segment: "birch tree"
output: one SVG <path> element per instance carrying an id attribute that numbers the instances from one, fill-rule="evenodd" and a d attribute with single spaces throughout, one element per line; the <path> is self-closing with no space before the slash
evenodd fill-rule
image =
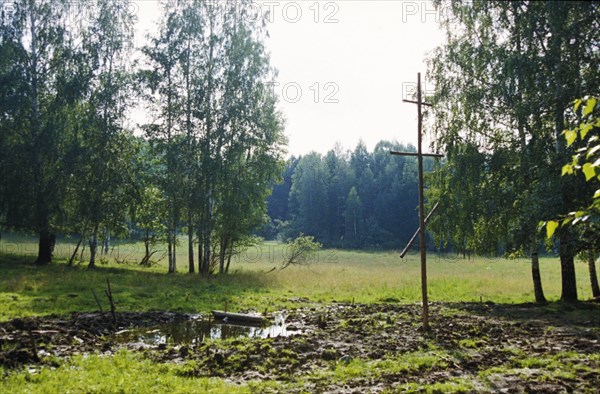
<path id="1" fill-rule="evenodd" d="M 130 103 L 131 72 L 129 62 L 129 54 L 132 50 L 133 28 L 133 17 L 127 3 L 119 0 L 101 0 L 94 3 L 95 7 L 88 10 L 89 23 L 84 27 L 83 40 L 87 62 L 91 75 L 89 94 L 85 108 L 85 123 L 82 127 L 82 139 L 84 160 L 87 172 L 80 174 L 80 186 L 84 192 L 83 215 L 89 218 L 91 228 L 89 268 L 95 267 L 100 226 L 122 223 L 123 208 L 130 197 L 135 174 L 130 173 L 131 156 L 135 154 L 130 134 L 123 126 L 125 112 Z"/>
<path id="2" fill-rule="evenodd" d="M 598 55 L 598 5 L 593 3 L 536 2 L 476 2 L 470 3 L 455 2 L 443 13 L 447 42 L 432 54 L 430 64 L 430 73 L 437 87 L 432 99 L 434 105 L 436 145 L 449 153 L 450 160 L 459 159 L 460 145 L 468 144 L 476 147 L 485 156 L 482 182 L 498 189 L 510 190 L 513 197 L 494 209 L 494 216 L 484 210 L 471 212 L 471 225 L 476 229 L 475 223 L 481 219 L 480 229 L 492 228 L 490 218 L 508 224 L 511 231 L 497 231 L 496 244 L 509 243 L 517 250 L 528 250 L 532 258 L 532 272 L 537 301 L 544 302 L 536 256 L 539 245 L 536 222 L 553 212 L 565 211 L 572 203 L 578 187 L 552 175 L 567 157 L 564 144 L 559 136 L 564 127 L 564 114 L 570 101 L 586 92 L 597 90 L 599 78 Z M 577 299 L 574 264 L 573 234 L 567 229 L 562 229 L 558 237 L 562 276 L 562 300 L 573 301 Z M 491 194 L 482 194 L 480 203 L 489 206 Z M 503 152 L 516 152 L 510 160 L 502 160 Z M 461 173 L 450 173 L 449 177 L 461 177 Z M 482 234 L 473 234 L 474 240 Z"/>
<path id="3" fill-rule="evenodd" d="M 57 220 L 66 188 L 66 178 L 63 165 L 64 155 L 63 145 L 72 130 L 71 111 L 82 94 L 79 71 L 76 66 L 77 50 L 69 17 L 72 13 L 72 6 L 67 1 L 20 0 L 11 2 L 10 7 L 3 7 L 0 27 L 0 146 L 2 157 L 0 161 L 0 225 L 21 230 L 35 231 L 39 236 L 37 264 L 48 264 L 52 258 Z"/>

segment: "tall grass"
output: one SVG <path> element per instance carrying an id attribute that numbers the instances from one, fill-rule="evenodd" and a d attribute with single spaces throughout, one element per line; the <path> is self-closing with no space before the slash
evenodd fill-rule
<path id="1" fill-rule="evenodd" d="M 96 270 L 88 270 L 85 263 L 74 267 L 67 267 L 66 258 L 74 245 L 63 240 L 57 247 L 57 262 L 47 267 L 38 267 L 31 264 L 35 257 L 36 244 L 33 238 L 6 236 L 0 242 L 0 321 L 19 316 L 94 310 L 98 309 L 91 290 L 101 295 L 109 278 L 119 310 L 178 310 L 192 312 L 205 312 L 216 308 L 233 310 L 254 309 L 259 310 L 284 308 L 315 302 L 417 302 L 421 299 L 419 257 L 414 254 L 400 260 L 398 252 L 366 252 L 331 250 L 323 250 L 312 256 L 308 266 L 292 266 L 284 270 L 278 269 L 286 255 L 285 245 L 267 242 L 258 247 L 251 248 L 234 257 L 230 275 L 213 277 L 208 281 L 197 275 L 187 275 L 186 244 L 180 245 L 178 257 L 179 273 L 168 275 L 165 260 L 147 269 L 136 264 L 143 254 L 139 243 L 118 243 Z M 431 301 L 491 301 L 499 303 L 516 303 L 534 301 L 529 261 L 522 259 L 511 260 L 477 258 L 472 260 L 441 258 L 432 253 L 428 260 L 429 292 Z M 560 298 L 560 265 L 557 257 L 543 257 L 540 262 L 544 290 L 549 301 Z M 591 298 L 591 293 L 586 264 L 576 263 L 578 290 L 580 299 Z M 121 261 L 126 254 L 129 264 L 115 262 L 115 257 Z M 105 300 L 101 298 L 102 304 L 106 309 Z"/>

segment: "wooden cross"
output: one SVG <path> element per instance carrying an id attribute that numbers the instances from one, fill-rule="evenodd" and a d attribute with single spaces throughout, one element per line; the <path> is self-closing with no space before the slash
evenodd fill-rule
<path id="1" fill-rule="evenodd" d="M 429 331 L 429 313 L 428 302 L 427 279 L 426 256 L 425 231 L 426 221 L 435 209 L 435 207 L 427 218 L 425 218 L 424 200 L 423 173 L 423 157 L 443 157 L 442 154 L 422 153 L 422 105 L 431 107 L 432 105 L 422 101 L 421 84 L 421 74 L 418 72 L 417 83 L 417 101 L 403 99 L 403 101 L 410 103 L 417 104 L 418 114 L 418 134 L 417 153 L 391 151 L 391 155 L 412 156 L 416 156 L 418 160 L 419 207 L 419 216 L 420 226 L 418 231 L 420 240 L 421 274 L 422 300 L 423 313 L 422 315 L 423 331 Z M 403 253 L 404 254 L 412 242 L 412 238 L 408 246 Z"/>

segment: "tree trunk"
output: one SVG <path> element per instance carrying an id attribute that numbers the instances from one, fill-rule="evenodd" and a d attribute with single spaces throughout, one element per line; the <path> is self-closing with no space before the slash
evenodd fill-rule
<path id="1" fill-rule="evenodd" d="M 225 271 L 225 263 L 226 251 L 228 242 L 227 241 L 226 236 L 222 236 L 221 239 L 220 243 L 219 264 L 219 273 L 224 275 Z"/>
<path id="2" fill-rule="evenodd" d="M 595 262 L 595 256 L 592 245 L 588 250 L 588 262 L 590 278 L 592 290 L 592 297 L 596 298 L 600 297 L 600 288 L 596 271 Z"/>
<path id="3" fill-rule="evenodd" d="M 107 228 L 103 227 L 100 233 L 100 235 L 99 239 L 101 240 L 100 245 L 99 251 L 101 256 L 105 254 L 105 248 L 104 244 L 106 237 L 106 229 Z"/>
<path id="4" fill-rule="evenodd" d="M 532 276 L 534 289 L 535 299 L 536 303 L 543 304 L 548 303 L 544 295 L 541 278 L 539 266 L 539 260 L 537 243 L 534 236 L 534 238 L 531 243 L 531 260 Z"/>
<path id="5" fill-rule="evenodd" d="M 110 230 L 109 230 L 105 228 L 103 232 L 103 242 L 104 248 L 103 253 L 104 255 L 108 255 L 109 251 L 110 241 Z"/>
<path id="6" fill-rule="evenodd" d="M 177 262 L 177 244 L 176 246 L 177 240 L 177 232 L 176 227 L 173 231 L 172 240 L 173 238 L 172 245 L 172 251 L 173 249 L 172 258 L 172 271 L 170 271 L 170 273 L 174 273 L 176 272 Z"/>
<path id="7" fill-rule="evenodd" d="M 203 227 L 202 235 L 204 244 L 203 247 L 203 254 L 202 269 L 201 274 L 205 277 L 209 277 L 210 273 L 211 257 L 211 246 L 212 224 L 212 218 L 213 202 L 211 193 L 207 191 L 207 195 L 205 211 L 205 218 L 203 223 Z"/>
<path id="8" fill-rule="evenodd" d="M 79 258 L 79 263 L 77 264 L 81 264 L 83 262 L 83 258 L 86 247 L 86 245 L 84 242 L 83 244 Z"/>
<path id="9" fill-rule="evenodd" d="M 560 233 L 560 244 L 559 249 L 561 268 L 562 286 L 561 301 L 566 302 L 576 302 L 578 299 L 577 293 L 576 278 L 574 260 L 575 254 L 573 245 L 571 240 L 570 231 L 568 228 L 561 228 Z"/>
<path id="10" fill-rule="evenodd" d="M 232 239 L 230 242 L 229 251 L 227 261 L 226 270 L 225 268 L 225 273 L 229 273 L 229 270 L 231 261 L 233 254 L 234 243 L 233 238 Z"/>
<path id="11" fill-rule="evenodd" d="M 140 261 L 140 265 L 149 266 L 150 264 L 150 260 L 149 262 L 150 256 L 150 251 L 149 247 L 150 241 L 149 242 L 150 236 L 150 230 L 146 228 L 144 240 L 145 251 L 145 255 L 141 262 Z"/>
<path id="12" fill-rule="evenodd" d="M 149 247 L 150 241 L 150 231 L 148 230 L 146 230 L 145 245 L 145 255 L 147 259 L 149 259 L 150 253 Z"/>
<path id="13" fill-rule="evenodd" d="M 92 239 L 90 241 L 90 261 L 88 265 L 89 269 L 95 268 L 96 264 L 95 263 L 95 259 L 97 251 L 98 239 L 99 224 L 95 224 L 94 227 L 92 235 Z"/>
<path id="14" fill-rule="evenodd" d="M 50 263 L 52 259 L 54 249 L 55 241 L 55 236 L 48 229 L 40 231 L 39 235 L 38 256 L 36 262 L 37 265 L 45 265 Z"/>
<path id="15" fill-rule="evenodd" d="M 199 243 L 198 246 L 198 272 L 200 273 L 202 272 L 203 258 L 203 239 L 200 232 L 198 232 L 197 235 Z"/>
<path id="16" fill-rule="evenodd" d="M 191 119 L 192 111 L 192 94 L 190 74 L 190 62 L 191 44 L 188 39 L 187 43 L 186 60 L 184 68 L 186 85 L 185 89 L 186 95 L 186 119 L 187 141 L 187 150 L 188 170 L 190 173 L 189 179 L 190 179 L 188 198 L 188 213 L 187 217 L 188 231 L 188 247 L 189 269 L 189 273 L 194 273 L 195 269 L 194 264 L 193 231 L 193 203 L 194 199 L 193 182 L 194 177 L 193 172 L 193 149 L 192 144 L 193 140 L 192 131 L 192 123 Z"/>
<path id="17" fill-rule="evenodd" d="M 170 230 L 168 230 L 169 235 L 168 238 L 168 271 L 169 273 L 173 273 L 174 272 L 173 267 L 173 253 L 172 240 L 170 234 Z"/>
<path id="18" fill-rule="evenodd" d="M 68 264 L 68 266 L 72 266 L 76 255 L 77 255 L 78 250 L 82 243 L 84 239 L 84 235 L 83 235 L 79 237 L 81 238 L 80 239 L 77 244 L 75 249 L 70 258 Z"/>
<path id="19" fill-rule="evenodd" d="M 213 198 L 212 194 L 213 190 L 213 174 L 211 170 L 211 143 L 213 122 L 212 111 L 212 104 L 215 94 L 213 85 L 214 71 L 214 51 L 216 41 L 211 39 L 209 42 L 209 50 L 207 64 L 207 80 L 206 99 L 205 132 L 203 150 L 204 163 L 208 169 L 205 173 L 204 189 L 205 195 L 205 213 L 203 219 L 202 235 L 204 244 L 203 247 L 202 276 L 208 278 L 210 274 L 211 254 L 211 239 L 213 223 Z M 209 28 L 209 35 L 215 34 L 214 24 L 215 20 L 212 18 L 208 18 Z"/>
<path id="20" fill-rule="evenodd" d="M 38 70 L 37 34 L 37 26 L 36 12 L 32 12 L 30 21 L 31 45 L 31 66 L 30 70 L 31 74 L 31 123 L 30 127 L 32 136 L 33 148 L 34 172 L 34 178 L 36 194 L 36 202 L 37 218 L 39 225 L 39 233 L 38 256 L 36 260 L 36 265 L 45 265 L 50 263 L 52 259 L 53 247 L 52 235 L 49 229 L 48 213 L 45 198 L 45 194 L 43 186 L 44 181 L 42 160 L 40 156 L 39 123 Z"/>
<path id="21" fill-rule="evenodd" d="M 189 266 L 189 273 L 195 273 L 194 258 L 194 250 L 193 239 L 194 237 L 193 232 L 193 228 L 191 219 L 191 215 L 189 215 L 188 218 L 188 244 Z"/>
<path id="22" fill-rule="evenodd" d="M 205 229 L 203 236 L 203 243 L 204 241 L 203 250 L 203 255 L 202 268 L 201 273 L 203 277 L 208 277 L 210 274 L 210 263 L 211 259 L 210 242 L 210 233 Z"/>

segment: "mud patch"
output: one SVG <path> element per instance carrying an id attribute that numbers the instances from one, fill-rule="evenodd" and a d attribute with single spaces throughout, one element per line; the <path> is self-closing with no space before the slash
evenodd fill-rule
<path id="1" fill-rule="evenodd" d="M 194 315 L 167 312 L 119 313 L 116 326 L 109 314 L 93 313 L 73 314 L 65 318 L 54 317 L 17 319 L 0 324 L 0 364 L 9 368 L 57 363 L 62 358 L 76 353 L 97 352 L 109 354 L 123 347 L 143 353 L 150 360 L 179 364 L 179 375 L 194 377 L 217 377 L 240 383 L 259 380 L 272 380 L 280 383 L 286 392 L 379 392 L 389 390 L 408 390 L 415 387 L 440 387 L 455 391 L 593 392 L 600 384 L 600 306 L 596 304 L 581 304 L 575 307 L 565 306 L 539 307 L 534 305 L 456 304 L 431 304 L 431 332 L 420 331 L 420 305 L 379 304 L 369 305 L 336 304 L 290 311 L 278 329 L 286 331 L 268 333 L 257 327 L 227 327 L 227 332 Z"/>

